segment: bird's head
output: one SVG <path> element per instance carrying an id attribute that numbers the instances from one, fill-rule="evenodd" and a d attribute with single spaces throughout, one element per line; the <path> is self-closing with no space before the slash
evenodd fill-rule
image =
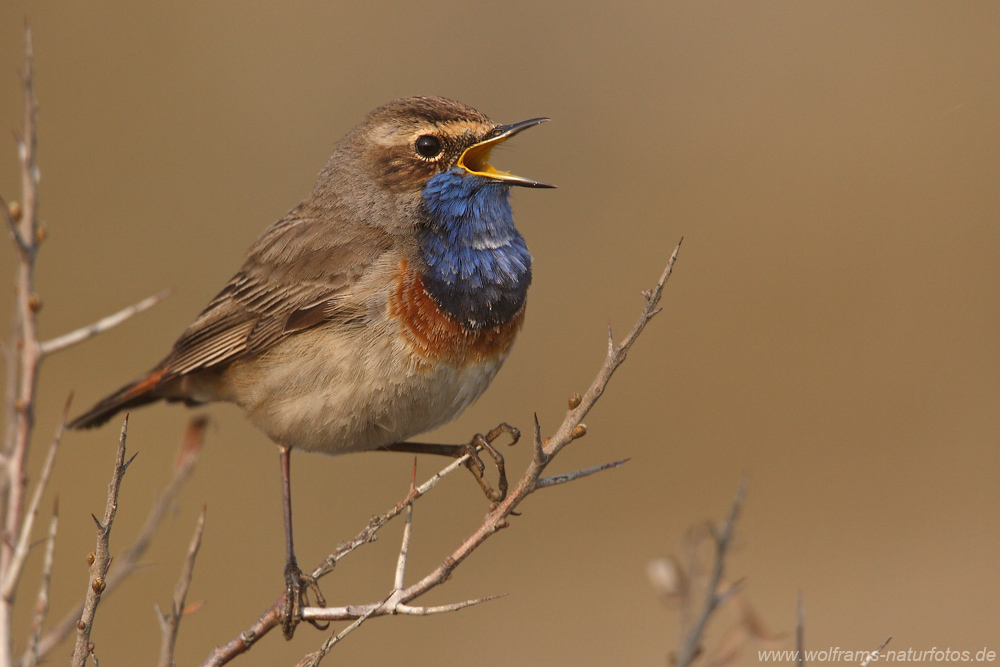
<path id="1" fill-rule="evenodd" d="M 461 197 L 463 192 L 494 184 L 505 198 L 510 186 L 549 188 L 553 186 L 496 169 L 489 162 L 493 148 L 523 131 L 549 119 L 537 118 L 507 125 L 497 124 L 481 113 L 457 101 L 439 97 L 411 97 L 397 100 L 371 111 L 365 120 L 343 139 L 321 176 L 317 186 L 317 194 L 327 191 L 343 204 L 345 200 L 371 223 L 390 228 L 416 225 L 424 205 L 429 185 L 448 188 L 450 196 Z M 434 178 L 446 174 L 446 179 Z"/>

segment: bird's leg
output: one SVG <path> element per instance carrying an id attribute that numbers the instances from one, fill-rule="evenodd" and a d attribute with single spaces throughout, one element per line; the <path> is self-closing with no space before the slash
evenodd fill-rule
<path id="1" fill-rule="evenodd" d="M 395 443 L 381 447 L 376 451 L 408 452 L 441 455 L 456 458 L 468 455 L 469 457 L 465 464 L 480 485 L 488 499 L 495 504 L 505 500 L 508 487 L 503 456 L 492 444 L 500 435 L 505 433 L 511 436 L 512 440 L 508 446 L 516 444 L 521 436 L 519 430 L 505 423 L 502 423 L 486 434 L 476 434 L 469 443 L 456 445 L 406 442 Z M 485 466 L 479 455 L 480 450 L 487 452 L 493 460 L 497 468 L 499 477 L 497 489 L 493 489 L 484 476 Z"/>
<path id="2" fill-rule="evenodd" d="M 315 595 L 318 606 L 325 607 L 326 603 L 315 578 L 302 572 L 298 566 L 294 551 L 290 483 L 290 448 L 279 444 L 279 452 L 281 471 L 283 510 L 286 544 L 286 565 L 284 573 L 286 586 L 284 606 L 281 613 L 281 623 L 285 638 L 290 640 L 301 618 L 301 609 L 309 604 L 308 593 L 310 589 Z M 311 624 L 320 629 L 325 629 L 329 625 L 310 621 Z"/>

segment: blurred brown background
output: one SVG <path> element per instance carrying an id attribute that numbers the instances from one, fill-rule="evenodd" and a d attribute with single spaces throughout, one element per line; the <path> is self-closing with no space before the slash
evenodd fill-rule
<path id="1" fill-rule="evenodd" d="M 304 197 L 336 141 L 374 106 L 411 93 L 456 97 L 504 123 L 545 114 L 554 119 L 493 159 L 499 167 L 560 185 L 556 191 L 516 191 L 516 216 L 537 262 L 526 327 L 504 370 L 481 402 L 427 440 L 459 441 L 504 419 L 527 429 L 536 410 L 545 430 L 559 423 L 569 394 L 586 388 L 604 354 L 606 318 L 624 335 L 678 238 L 686 239 L 664 306 L 589 419 L 590 434 L 559 457 L 555 472 L 632 456 L 627 467 L 531 497 L 511 528 L 487 543 L 428 604 L 506 592 L 507 598 L 448 617 L 377 619 L 344 641 L 329 663 L 662 665 L 676 643 L 676 617 L 657 602 L 644 576 L 648 559 L 674 550 L 689 524 L 724 515 L 742 471 L 752 480 L 730 573 L 748 576 L 748 593 L 772 631 L 791 631 L 797 592 L 805 594 L 809 648 L 871 649 L 891 633 L 894 648 L 1000 649 L 1000 451 L 1000 224 L 1000 6 L 995 3 L 594 3 L 66 3 L 7 1 L 0 5 L 0 126 L 19 125 L 22 17 L 32 19 L 37 57 L 43 214 L 51 234 L 38 263 L 43 337 L 50 338 L 170 286 L 173 298 L 101 338 L 50 359 L 43 368 L 35 467 L 69 389 L 77 390 L 76 412 L 158 361 L 179 333 L 234 272 L 256 234 Z M 147 558 L 149 565 L 101 606 L 94 637 L 102 665 L 151 664 L 160 643 L 153 603 L 168 604 L 198 510 L 208 503 L 207 530 L 190 597 L 206 605 L 182 625 L 178 663 L 195 664 L 250 623 L 280 592 L 283 554 L 276 450 L 230 406 L 214 406 L 207 449 L 192 481 Z M 412 461 L 407 455 L 299 456 L 293 457 L 298 554 L 310 566 L 405 494 Z M 89 513 L 102 510 L 117 430 L 67 435 L 53 484 L 63 507 L 54 578 L 53 619 L 82 594 L 94 532 Z M 129 444 L 141 453 L 126 478 L 112 545 L 121 548 L 135 534 L 155 493 L 165 484 L 188 412 L 174 405 L 134 413 Z M 411 579 L 433 567 L 481 518 L 485 504 L 472 480 L 454 476 L 417 506 Z M 379 600 L 391 586 L 398 525 L 324 581 L 334 605 Z M 292 664 L 323 638 L 304 626 L 291 644 L 270 635 L 239 664 Z M 13 141 L 0 150 L 0 191 L 11 200 L 19 194 Z M 22 589 L 22 615 L 34 596 L 37 562 Z M 518 470 L 531 456 L 527 443 L 508 453 Z M 12 275 L 13 252 L 3 243 L 4 281 Z M 442 462 L 422 458 L 419 474 L 427 476 Z"/>

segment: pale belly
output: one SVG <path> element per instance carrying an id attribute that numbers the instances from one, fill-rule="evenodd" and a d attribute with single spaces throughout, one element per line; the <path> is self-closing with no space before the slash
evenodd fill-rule
<path id="1" fill-rule="evenodd" d="M 247 413 L 250 420 L 276 442 L 293 448 L 335 454 L 366 450 L 401 441 L 444 424 L 457 416 L 483 393 L 504 361 L 505 353 L 492 360 L 458 366 L 446 363 L 430 363 L 418 356 L 400 335 L 370 330 L 347 335 L 320 328 L 292 336 L 262 355 L 234 363 L 225 371 L 227 394 L 219 397 L 239 404 Z"/>

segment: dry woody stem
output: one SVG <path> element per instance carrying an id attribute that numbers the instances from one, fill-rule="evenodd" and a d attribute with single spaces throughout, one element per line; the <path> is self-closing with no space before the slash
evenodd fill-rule
<path id="1" fill-rule="evenodd" d="M 110 546 L 111 528 L 118 508 L 118 498 L 122 480 L 127 468 L 134 458 L 125 460 L 128 418 L 126 417 L 121 430 L 113 475 L 109 485 L 106 508 L 102 520 L 93 517 L 97 527 L 97 538 L 96 549 L 90 560 L 90 577 L 83 612 L 77 625 L 77 636 L 71 662 L 72 667 L 83 667 L 86 663 L 88 656 L 94 652 L 94 646 L 90 639 L 97 608 L 106 587 L 106 578 L 111 561 Z"/>
<path id="2" fill-rule="evenodd" d="M 7 347 L 7 428 L 2 455 L 2 461 L 5 474 L 2 483 L 2 499 L 4 507 L 4 540 L 0 541 L 0 581 L 8 582 L 15 563 L 15 546 L 21 538 L 23 514 L 27 482 L 26 471 L 31 435 L 34 424 L 37 375 L 42 356 L 37 334 L 37 319 L 40 301 L 34 290 L 34 262 L 40 242 L 37 193 L 38 173 L 35 161 L 37 105 L 34 93 L 33 49 L 30 29 L 25 30 L 25 59 L 22 74 L 22 88 L 24 95 L 23 130 L 16 140 L 21 169 L 21 203 L 15 207 L 0 200 L 0 207 L 8 224 L 18 257 L 13 324 L 13 339 Z M 0 667 L 7 667 L 12 661 L 11 623 L 14 600 L 6 597 L 0 599 Z"/>
<path id="3" fill-rule="evenodd" d="M 192 538 L 181 575 L 175 587 L 174 599 L 169 613 L 164 613 L 157 609 L 160 619 L 162 638 L 161 649 L 158 667 L 173 667 L 175 663 L 173 657 L 181 620 L 185 610 L 186 597 L 192 580 L 195 561 L 200 547 L 205 524 L 206 508 L 203 507 L 196 526 L 195 532 Z"/>
<path id="4" fill-rule="evenodd" d="M 35 667 L 39 659 L 39 646 L 42 629 L 49 609 L 49 593 L 58 523 L 58 499 L 54 504 L 52 516 L 50 520 L 43 565 L 42 580 L 40 585 L 28 643 L 27 655 L 24 662 L 27 667 Z"/>

